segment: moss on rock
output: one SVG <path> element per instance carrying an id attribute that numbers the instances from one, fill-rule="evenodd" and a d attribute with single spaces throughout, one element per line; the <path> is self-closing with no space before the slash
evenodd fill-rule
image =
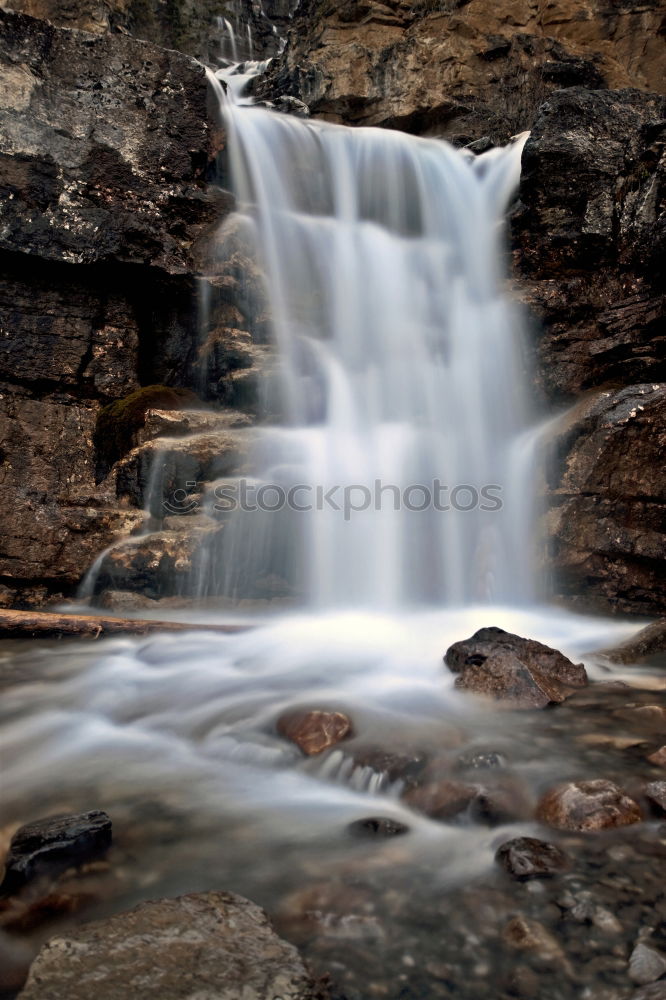
<path id="1" fill-rule="evenodd" d="M 157 385 L 152 385 L 136 390 L 127 396 L 111 403 L 100 410 L 97 418 L 94 435 L 94 442 L 97 458 L 98 477 L 102 478 L 106 475 L 113 464 L 129 452 L 136 443 L 136 434 L 144 426 L 146 412 L 151 409 L 175 410 L 180 409 L 199 409 L 204 405 L 197 395 L 189 389 Z"/>

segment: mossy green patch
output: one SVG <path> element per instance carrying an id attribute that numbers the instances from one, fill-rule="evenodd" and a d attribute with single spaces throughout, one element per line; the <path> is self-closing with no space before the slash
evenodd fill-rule
<path id="1" fill-rule="evenodd" d="M 109 404 L 100 410 L 97 418 L 94 436 L 94 442 L 98 460 L 98 467 L 102 476 L 135 445 L 137 432 L 144 425 L 146 412 L 151 409 L 161 409 L 168 410 L 201 408 L 203 404 L 197 395 L 189 389 L 171 387 L 163 385 L 151 385 L 137 390 L 125 397 Z"/>

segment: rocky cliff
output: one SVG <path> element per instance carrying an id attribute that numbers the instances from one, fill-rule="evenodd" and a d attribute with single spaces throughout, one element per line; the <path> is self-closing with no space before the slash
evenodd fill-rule
<path id="1" fill-rule="evenodd" d="M 410 132 L 447 137 L 460 144 L 488 135 L 504 142 L 511 134 L 530 128 L 536 112 L 551 91 L 567 86 L 660 89 L 666 72 L 663 5 L 656 0 L 636 4 L 635 0 L 583 0 L 514 0 L 499 4 L 489 0 L 424 0 L 413 4 L 404 0 L 333 2 L 326 0 L 303 0 L 297 9 L 287 48 L 271 75 L 270 86 L 303 99 L 315 114 L 336 122 L 397 127 Z"/>
<path id="2" fill-rule="evenodd" d="M 96 35 L 56 28 L 47 22 L 6 11 L 0 13 L 0 266 L 3 278 L 0 300 L 0 364 L 2 427 L 0 434 L 0 500 L 4 517 L 0 555 L 0 594 L 5 603 L 36 603 L 70 592 L 100 548 L 136 522 L 136 512 L 125 510 L 96 484 L 93 434 L 98 408 L 142 384 L 191 381 L 192 350 L 196 347 L 195 282 L 198 248 L 220 213 L 214 195 L 207 193 L 206 174 L 213 134 L 207 122 L 207 88 L 203 67 L 182 55 L 120 36 Z"/>
<path id="3" fill-rule="evenodd" d="M 263 4 L 153 4 L 144 0 L 13 0 L 30 15 L 0 10 L 0 263 L 4 279 L 0 296 L 0 500 L 4 512 L 0 560 L 0 604 L 39 604 L 70 594 L 103 547 L 138 527 L 150 485 L 150 458 L 158 448 L 168 472 L 163 486 L 219 473 L 215 456 L 236 455 L 236 434 L 256 407 L 257 372 L 270 361 L 261 279 L 248 260 L 241 235 L 228 225 L 211 245 L 211 235 L 231 202 L 225 191 L 209 183 L 213 159 L 225 141 L 208 107 L 204 68 L 175 47 L 216 62 L 215 18 L 250 19 L 261 55 L 290 24 L 289 43 L 259 89 L 300 97 L 321 117 L 356 124 L 392 125 L 415 133 L 443 135 L 458 143 L 500 140 L 529 127 L 520 196 L 512 212 L 514 286 L 533 317 L 538 402 L 577 407 L 556 437 L 548 480 L 551 560 L 561 594 L 599 608 L 650 613 L 666 602 L 658 571 L 664 544 L 664 494 L 654 473 L 664 441 L 663 259 L 664 243 L 664 100 L 655 94 L 664 79 L 663 15 L 657 2 L 518 0 L 500 7 L 485 0 L 337 4 L 302 0 L 292 17 L 291 0 Z M 102 568 L 102 584 L 164 596 L 160 566 L 188 575 L 198 538 L 211 527 L 193 520 L 189 535 L 166 518 L 159 536 L 117 552 Z M 127 401 L 140 412 L 126 439 L 130 454 L 111 454 L 99 435 L 99 413 L 112 402 Z M 186 414 L 169 415 L 160 401 L 162 384 L 196 392 Z M 226 409 L 218 416 L 194 418 L 197 396 Z M 148 398 L 135 393 L 146 386 L 158 387 L 156 407 L 143 422 Z M 207 302 L 206 325 L 198 326 L 197 304 Z M 207 277 L 205 261 L 215 260 L 215 278 Z"/>

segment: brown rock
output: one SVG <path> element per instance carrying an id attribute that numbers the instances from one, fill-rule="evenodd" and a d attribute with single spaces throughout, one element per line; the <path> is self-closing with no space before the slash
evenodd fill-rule
<path id="1" fill-rule="evenodd" d="M 409 832 L 409 827 L 397 820 L 387 817 L 370 817 L 352 822 L 348 827 L 349 832 L 353 835 L 357 837 L 369 838 L 378 837 L 382 838 L 400 836 Z"/>
<path id="2" fill-rule="evenodd" d="M 445 662 L 453 672 L 461 674 L 456 680 L 456 687 L 507 702 L 517 708 L 542 708 L 552 702 L 561 702 L 575 689 L 588 683 L 583 664 L 575 664 L 561 653 L 534 640 L 525 639 L 493 627 L 478 630 L 471 638 L 454 644 L 446 651 Z"/>
<path id="3" fill-rule="evenodd" d="M 558 829 L 590 832 L 633 824 L 641 821 L 643 817 L 639 805 L 612 782 L 602 779 L 572 782 L 553 789 L 542 798 L 537 809 L 537 816 L 540 821 Z"/>
<path id="4" fill-rule="evenodd" d="M 404 797 L 406 804 L 417 811 L 424 813 L 432 818 L 441 820 L 450 819 L 466 810 L 478 795 L 478 786 L 468 785 L 454 780 L 442 780 L 431 782 L 422 786 L 408 790 Z"/>
<path id="5" fill-rule="evenodd" d="M 564 954 L 559 943 L 554 937 L 542 924 L 537 921 L 518 915 L 510 920 L 504 929 L 502 936 L 507 945 L 515 950 L 536 952 L 543 960 L 564 960 Z"/>
<path id="6" fill-rule="evenodd" d="M 661 88 L 666 68 L 660 39 L 661 13 L 657 0 L 649 0 L 639 10 L 613 7 L 612 16 L 600 0 L 585 0 L 583 7 L 572 0 L 564 0 L 546 11 L 525 0 L 499 5 L 486 0 L 446 7 L 440 4 L 406 4 L 391 0 L 384 2 L 322 4 L 314 0 L 303 0 L 296 11 L 287 49 L 274 66 L 269 94 L 289 93 L 301 98 L 317 116 L 350 124 L 393 126 L 419 134 L 433 134 L 464 142 L 484 136 L 504 138 L 530 127 L 537 109 L 554 90 L 572 85 Z"/>
<path id="7" fill-rule="evenodd" d="M 172 1000 L 193 996 L 206 1000 L 217 998 L 264 1000 L 279 996 L 297 1000 L 315 1000 L 322 996 L 293 946 L 276 937 L 263 910 L 241 897 L 226 892 L 209 892 L 143 903 L 132 910 L 102 921 L 86 924 L 69 932 L 67 937 L 55 937 L 43 947 L 32 966 L 20 1000 L 88 1000 L 92 993 L 99 1000 L 114 1000 L 126 996 Z"/>
<path id="8" fill-rule="evenodd" d="M 427 764 L 427 755 L 421 751 L 395 751 L 387 750 L 381 747 L 354 747 L 353 754 L 355 764 L 360 767 L 370 767 L 373 771 L 385 775 L 391 783 L 401 780 L 407 788 L 417 784 Z"/>
<path id="9" fill-rule="evenodd" d="M 352 723 L 348 716 L 340 712 L 320 710 L 295 710 L 284 713 L 277 721 L 277 729 L 280 735 L 294 743 L 308 756 L 317 754 L 337 744 L 352 734 Z"/>
<path id="10" fill-rule="evenodd" d="M 496 851 L 495 859 L 510 875 L 519 880 L 527 880 L 533 878 L 552 876 L 567 870 L 570 866 L 570 862 L 566 854 L 552 844 L 532 837 L 520 837 L 506 842 Z"/>
<path id="11" fill-rule="evenodd" d="M 666 619 L 661 619 L 650 624 L 619 646 L 602 650 L 600 654 L 612 662 L 624 664 L 638 663 L 666 650 Z"/>
<path id="12" fill-rule="evenodd" d="M 666 767 L 666 746 L 663 746 L 648 755 L 647 760 L 654 765 L 661 767 Z"/>

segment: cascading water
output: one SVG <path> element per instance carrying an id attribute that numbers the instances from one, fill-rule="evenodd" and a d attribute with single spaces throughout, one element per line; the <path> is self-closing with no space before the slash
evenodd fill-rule
<path id="1" fill-rule="evenodd" d="M 222 108 L 229 134 L 230 169 L 242 222 L 265 274 L 278 356 L 281 404 L 278 424 L 265 430 L 253 460 L 267 506 L 283 506 L 281 511 L 237 512 L 203 589 L 242 597 L 263 572 L 285 580 L 289 588 L 315 606 L 449 604 L 492 600 L 518 604 L 532 596 L 530 502 L 534 473 L 526 446 L 528 421 L 520 313 L 502 290 L 501 250 L 502 216 L 519 179 L 524 135 L 507 148 L 475 158 L 444 143 L 376 129 L 351 129 L 295 119 L 222 99 Z"/>

